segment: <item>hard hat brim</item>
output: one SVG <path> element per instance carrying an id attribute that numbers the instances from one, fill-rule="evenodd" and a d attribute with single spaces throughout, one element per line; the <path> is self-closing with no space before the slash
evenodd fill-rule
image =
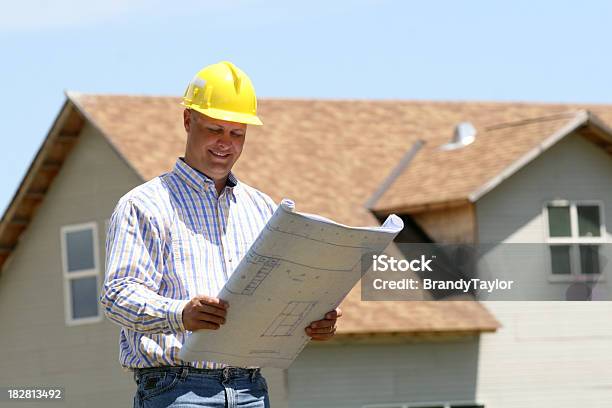
<path id="1" fill-rule="evenodd" d="M 222 120 L 252 125 L 263 125 L 263 122 L 255 115 L 243 113 L 232 112 L 219 109 L 210 108 L 206 109 L 201 108 L 187 105 L 183 104 L 183 106 L 196 111 L 212 118 Z"/>

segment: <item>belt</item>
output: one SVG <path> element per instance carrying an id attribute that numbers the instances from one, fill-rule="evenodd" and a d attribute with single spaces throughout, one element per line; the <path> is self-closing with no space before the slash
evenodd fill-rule
<path id="1" fill-rule="evenodd" d="M 202 368 L 198 368 L 190 366 L 155 366 L 157 367 L 136 368 L 132 368 L 134 374 L 134 378 L 138 383 L 138 380 L 142 375 L 153 372 L 176 372 L 180 374 L 181 379 L 185 379 L 189 375 L 203 375 L 209 377 L 214 377 L 224 381 L 234 378 L 241 377 L 248 375 L 252 381 L 260 372 L 260 368 L 255 368 L 229 367 L 210 369 Z"/>

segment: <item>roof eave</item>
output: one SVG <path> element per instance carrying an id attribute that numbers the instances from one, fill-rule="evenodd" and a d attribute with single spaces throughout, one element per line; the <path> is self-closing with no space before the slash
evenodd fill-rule
<path id="1" fill-rule="evenodd" d="M 81 129 L 84 123 L 79 115 L 78 111 L 70 100 L 66 99 L 30 165 L 24 175 L 10 202 L 0 220 L 0 274 L 3 266 L 9 258 L 16 246 L 22 233 L 29 225 L 38 207 L 44 198 L 49 186 L 62 165 L 62 162 L 48 161 L 48 157 L 51 150 L 58 143 L 63 144 L 68 152 L 76 142 Z M 31 189 L 32 185 L 43 172 L 49 172 L 46 177 L 50 182 L 42 189 Z M 25 217 L 17 215 L 19 209 L 27 199 L 32 201 L 31 207 L 32 211 Z M 10 232 L 11 227 L 18 230 L 17 232 Z M 75 129 L 66 129 L 67 126 L 73 126 Z"/>
<path id="2" fill-rule="evenodd" d="M 390 207 L 373 208 L 371 210 L 374 214 L 382 216 L 394 213 L 397 214 L 413 214 L 437 210 L 441 210 L 463 206 L 472 203 L 466 198 L 458 198 L 454 199 L 451 199 L 440 201 L 424 203 L 419 203 Z"/>
<path id="3" fill-rule="evenodd" d="M 359 343 L 405 343 L 427 341 L 427 342 L 438 341 L 451 341 L 468 337 L 476 337 L 484 333 L 495 333 L 501 325 L 493 325 L 473 328 L 444 330 L 440 329 L 431 329 L 400 331 L 388 331 L 384 330 L 380 331 L 348 332 L 337 332 L 331 340 L 325 343 L 331 344 Z"/>

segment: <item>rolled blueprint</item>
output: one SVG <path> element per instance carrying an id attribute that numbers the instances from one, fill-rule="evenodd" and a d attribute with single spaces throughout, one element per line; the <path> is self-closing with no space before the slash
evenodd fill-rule
<path id="1" fill-rule="evenodd" d="M 380 227 L 351 227 L 337 223 L 321 216 L 296 212 L 294 202 L 285 198 L 217 296 L 230 304 L 225 324 L 217 330 L 202 330 L 191 333 L 187 338 L 179 355 L 183 361 L 214 361 L 235 366 L 288 368 L 310 339 L 304 331 L 310 322 L 324 318 L 325 314 L 338 306 L 368 268 L 373 254 L 381 254 L 403 227 L 403 221 L 396 215 L 390 215 Z"/>

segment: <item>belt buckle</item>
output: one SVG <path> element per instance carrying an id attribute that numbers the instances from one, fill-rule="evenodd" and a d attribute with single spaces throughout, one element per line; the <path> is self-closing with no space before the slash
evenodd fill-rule
<path id="1" fill-rule="evenodd" d="M 250 373 L 249 378 L 250 376 L 250 381 L 253 382 L 255 378 L 260 372 L 260 368 L 252 368 L 251 370 L 250 368 Z"/>
<path id="2" fill-rule="evenodd" d="M 227 382 L 229 378 L 230 372 L 230 367 L 224 367 L 222 372 L 223 378 L 223 382 Z"/>

